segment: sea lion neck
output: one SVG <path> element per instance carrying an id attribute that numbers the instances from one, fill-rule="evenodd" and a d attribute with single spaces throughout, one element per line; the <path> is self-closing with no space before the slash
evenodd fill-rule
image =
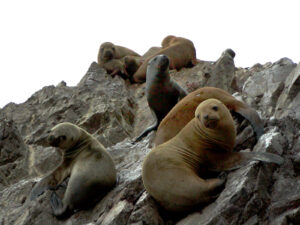
<path id="1" fill-rule="evenodd" d="M 73 159 L 79 155 L 82 151 L 83 150 L 90 144 L 91 144 L 91 140 L 88 135 L 84 130 L 81 130 L 82 133 L 80 137 L 76 143 L 71 147 L 69 149 L 65 150 L 63 155 L 64 159 L 68 159 L 69 158 Z"/>
<path id="2" fill-rule="evenodd" d="M 193 149 L 194 151 L 198 151 L 200 145 L 202 149 L 215 149 L 216 151 L 221 150 L 232 151 L 232 146 L 233 148 L 231 141 L 226 138 L 227 137 L 223 132 L 222 130 L 215 129 L 205 129 L 203 125 L 199 124 L 199 121 L 195 118 L 194 118 L 182 129 L 178 135 L 182 142 L 190 147 L 190 149 Z"/>
<path id="3" fill-rule="evenodd" d="M 147 72 L 146 83 L 150 83 L 151 81 L 151 83 L 155 81 L 161 81 L 168 82 L 170 79 L 169 72 L 168 68 L 162 71 L 159 69 L 154 67 L 152 68 L 148 68 Z M 151 73 L 151 77 L 150 75 Z"/>

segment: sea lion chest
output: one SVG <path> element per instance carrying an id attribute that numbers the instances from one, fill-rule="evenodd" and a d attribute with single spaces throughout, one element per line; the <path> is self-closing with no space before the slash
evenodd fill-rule
<path id="1" fill-rule="evenodd" d="M 147 99 L 150 109 L 151 107 L 154 111 L 159 112 L 165 115 L 171 110 L 176 103 L 177 103 L 179 94 L 178 90 L 174 88 L 171 82 L 152 82 L 147 86 L 146 95 Z"/>

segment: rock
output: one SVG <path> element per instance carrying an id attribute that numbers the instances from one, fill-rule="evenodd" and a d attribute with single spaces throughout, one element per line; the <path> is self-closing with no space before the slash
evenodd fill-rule
<path id="1" fill-rule="evenodd" d="M 28 173 L 28 164 L 27 164 L 29 152 L 27 147 L 24 143 L 23 140 L 15 126 L 13 121 L 3 118 L 0 123 L 0 190 L 1 190 L 10 185 L 24 178 Z"/>
<path id="2" fill-rule="evenodd" d="M 258 72 L 254 72 L 252 76 L 251 76 L 245 81 L 242 92 L 250 97 L 252 101 L 251 105 L 255 105 L 258 104 L 263 111 L 265 115 L 271 116 L 274 112 L 277 101 L 284 87 L 284 83 L 290 73 L 297 65 L 287 58 L 283 58 L 270 66 L 263 70 L 259 70 Z"/>
<path id="3" fill-rule="evenodd" d="M 227 49 L 222 53 L 221 57 L 217 60 L 212 69 L 212 70 L 205 73 L 205 77 L 207 78 L 207 83 L 206 81 L 205 86 L 210 86 L 220 88 L 232 93 L 233 92 L 231 88 L 230 88 L 233 81 L 235 71 L 234 58 L 235 54 L 231 49 Z"/>
<path id="4" fill-rule="evenodd" d="M 63 81 L 57 85 L 44 87 L 25 102 L 21 104 L 10 103 L 0 110 L 0 224 L 43 224 L 63 225 L 68 224 L 80 225 L 113 224 L 121 225 L 184 224 L 244 224 L 248 225 L 261 224 L 297 224 L 300 216 L 299 176 L 300 172 L 300 123 L 298 114 L 299 110 L 299 67 L 286 57 L 274 63 L 257 64 L 250 68 L 234 68 L 234 53 L 226 49 L 216 62 L 199 61 L 197 65 L 191 68 L 184 68 L 179 71 L 172 70 L 171 75 L 179 84 L 190 92 L 205 85 L 209 85 L 225 89 L 232 93 L 237 90 L 234 96 L 252 106 L 262 115 L 266 133 L 256 142 L 250 123 L 234 113 L 238 135 L 235 151 L 244 151 L 271 152 L 282 156 L 286 160 L 282 166 L 257 162 L 250 163 L 244 167 L 228 173 L 228 178 L 225 186 L 216 200 L 192 211 L 179 214 L 163 211 L 157 203 L 144 189 L 141 174 L 143 160 L 150 150 L 155 132 L 152 132 L 140 142 L 131 145 L 131 140 L 149 125 L 153 120 L 145 96 L 145 84 L 131 84 L 118 77 L 113 78 L 95 63 L 92 63 L 86 74 L 76 86 L 70 87 Z M 80 211 L 63 220 L 59 220 L 53 216 L 50 204 L 50 189 L 33 201 L 28 198 L 33 186 L 43 176 L 54 169 L 61 160 L 61 156 L 55 148 L 48 146 L 46 139 L 50 128 L 63 121 L 69 121 L 84 128 L 105 145 L 115 162 L 118 174 L 118 183 L 108 194 L 91 209 Z M 56 191 L 60 196 L 64 193 L 68 180 Z"/>
<path id="5" fill-rule="evenodd" d="M 284 89 L 282 93 L 279 98 L 278 103 L 276 107 L 275 117 L 279 119 L 285 118 L 285 117 L 289 116 L 296 119 L 296 120 L 300 121 L 300 64 L 298 64 L 298 65 L 289 75 L 285 81 L 284 85 Z"/>

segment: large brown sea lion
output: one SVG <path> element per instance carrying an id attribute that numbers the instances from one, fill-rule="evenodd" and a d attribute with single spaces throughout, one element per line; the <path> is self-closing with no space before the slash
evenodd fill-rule
<path id="1" fill-rule="evenodd" d="M 200 88 L 189 94 L 183 99 L 173 107 L 173 108 L 165 117 L 161 122 L 157 130 L 156 135 L 154 142 L 156 146 L 165 142 L 175 136 L 189 121 L 193 119 L 195 111 L 197 107 L 201 102 L 210 98 L 214 98 L 219 100 L 225 104 L 229 110 L 233 111 L 239 114 L 248 120 L 253 128 L 256 134 L 257 140 L 264 132 L 263 123 L 260 118 L 257 112 L 253 109 L 244 103 L 236 99 L 231 95 L 227 92 L 221 89 L 212 87 L 203 87 L 205 88 Z"/>
<path id="2" fill-rule="evenodd" d="M 116 171 L 114 163 L 112 159 L 102 144 L 101 144 L 86 131 L 71 123 L 62 123 L 55 126 L 51 131 L 48 137 L 49 142 L 51 146 L 57 147 L 62 150 L 63 156 L 63 160 L 59 166 L 52 172 L 35 185 L 31 193 L 30 199 L 34 199 L 43 193 L 46 189 L 56 189 L 69 175 L 70 177 L 62 202 L 55 192 L 52 193 L 51 199 L 51 203 L 53 210 L 55 216 L 65 216 L 77 209 L 82 209 L 88 207 L 107 193 L 116 183 Z"/>
<path id="3" fill-rule="evenodd" d="M 196 56 L 196 51 L 193 42 L 185 38 L 180 37 L 176 37 L 171 35 L 165 38 L 162 43 L 163 49 L 162 49 L 153 55 L 147 58 L 139 68 L 133 76 L 133 82 L 141 83 L 146 81 L 146 72 L 148 63 L 154 56 L 163 54 L 164 55 L 168 56 L 170 61 L 170 69 L 174 69 L 178 70 L 184 67 L 195 65 L 197 63 Z"/>
<path id="4" fill-rule="evenodd" d="M 138 136 L 134 142 L 141 140 L 143 137 L 153 130 L 156 130 L 159 125 L 161 121 L 174 106 L 179 101 L 187 95 L 187 92 L 182 88 L 170 77 L 169 72 L 169 58 L 165 55 L 158 55 L 153 58 L 149 61 L 147 69 L 146 86 L 146 95 L 149 107 L 153 116 L 156 118 L 154 124 L 149 127 L 145 130 Z"/>
<path id="5" fill-rule="evenodd" d="M 148 193 L 162 206 L 167 210 L 174 211 L 183 211 L 188 210 L 199 204 L 208 202 L 214 198 L 213 193 L 218 188 L 224 184 L 225 179 L 215 178 L 205 179 L 207 173 L 226 171 L 239 168 L 249 162 L 256 160 L 282 164 L 284 159 L 277 155 L 270 153 L 246 152 L 232 152 L 235 143 L 236 133 L 233 119 L 229 111 L 223 103 L 215 99 L 208 99 L 200 104 L 196 109 L 195 116 L 175 137 L 153 149 L 146 157 L 143 164 L 142 173 L 142 177 L 144 185 Z"/>

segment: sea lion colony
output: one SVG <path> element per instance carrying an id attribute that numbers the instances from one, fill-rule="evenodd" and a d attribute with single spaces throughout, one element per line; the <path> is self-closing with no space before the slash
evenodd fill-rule
<path id="1" fill-rule="evenodd" d="M 161 47 L 152 47 L 146 55 L 142 56 L 130 49 L 107 42 L 101 44 L 98 54 L 98 64 L 105 69 L 112 76 L 119 75 L 133 83 L 141 83 L 146 81 L 146 95 L 148 104 L 155 120 L 154 124 L 149 127 L 136 138 L 134 142 L 139 141 L 151 131 L 157 129 L 154 142 L 156 146 L 151 151 L 144 160 L 142 171 L 142 180 L 147 191 L 164 209 L 172 211 L 186 211 L 202 203 L 206 203 L 213 200 L 220 191 L 226 181 L 225 177 L 216 177 L 215 172 L 228 171 L 239 168 L 254 160 L 278 164 L 282 164 L 283 160 L 280 156 L 271 153 L 233 152 L 236 136 L 236 129 L 230 111 L 236 112 L 249 121 L 255 132 L 257 139 L 263 134 L 263 126 L 260 118 L 256 111 L 219 88 L 207 87 L 200 88 L 189 94 L 170 77 L 169 69 L 179 70 L 184 67 L 194 66 L 197 62 L 195 48 L 192 41 L 185 38 L 169 35 L 162 40 Z M 58 167 L 36 184 L 31 192 L 30 199 L 35 199 L 47 189 L 53 190 L 51 197 L 51 204 L 55 217 L 68 216 L 76 210 L 90 207 L 99 200 L 116 185 L 116 169 L 112 159 L 101 143 L 83 129 L 74 124 L 64 122 L 57 125 L 51 129 L 48 139 L 49 145 L 59 148 L 62 152 L 62 161 Z M 70 177 L 65 194 L 62 201 L 54 191 L 68 177 Z M 230 55 L 235 56 L 234 50 L 228 49 Z M 212 171 L 215 177 L 207 178 Z"/>

